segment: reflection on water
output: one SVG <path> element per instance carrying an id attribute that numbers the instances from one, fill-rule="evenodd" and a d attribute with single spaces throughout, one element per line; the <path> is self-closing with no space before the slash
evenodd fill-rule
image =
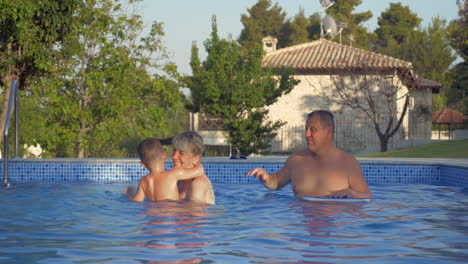
<path id="1" fill-rule="evenodd" d="M 181 249 L 180 253 L 186 253 L 191 251 L 182 251 L 182 249 L 196 249 L 208 246 L 208 240 L 212 237 L 203 235 L 201 230 L 206 227 L 207 221 L 206 222 L 207 211 L 210 205 L 206 204 L 188 201 L 161 201 L 163 202 L 145 203 L 144 208 L 146 216 L 149 220 L 141 230 L 143 234 L 147 235 L 149 239 L 143 243 L 139 243 L 134 246 L 139 247 L 144 247 L 152 249 Z M 159 264 L 180 264 L 199 263 L 204 259 L 200 258 L 189 258 L 187 259 L 164 261 L 149 261 L 144 263 Z M 195 239 L 198 242 L 182 242 L 179 235 L 184 235 L 185 240 Z"/>
<path id="2" fill-rule="evenodd" d="M 338 249 L 346 249 L 347 252 L 353 252 L 348 249 L 359 248 L 364 248 L 370 246 L 366 241 L 366 235 L 361 233 L 351 233 L 346 230 L 348 226 L 353 225 L 357 219 L 364 220 L 373 217 L 363 212 L 362 208 L 367 203 L 351 203 L 329 202 L 299 201 L 290 208 L 296 213 L 304 217 L 299 226 L 303 227 L 309 234 L 310 236 L 303 240 L 292 240 L 296 242 L 309 245 L 309 247 L 296 250 L 302 252 L 302 257 L 307 258 L 355 259 L 367 259 L 373 257 L 364 255 L 354 256 L 350 254 L 344 254 Z"/>

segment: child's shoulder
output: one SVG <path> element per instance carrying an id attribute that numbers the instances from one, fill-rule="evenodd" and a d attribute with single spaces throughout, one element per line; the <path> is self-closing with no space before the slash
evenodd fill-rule
<path id="1" fill-rule="evenodd" d="M 163 181 L 168 179 L 169 173 L 168 171 L 164 171 L 166 172 L 152 173 L 151 173 L 145 176 L 148 180 L 157 181 Z"/>

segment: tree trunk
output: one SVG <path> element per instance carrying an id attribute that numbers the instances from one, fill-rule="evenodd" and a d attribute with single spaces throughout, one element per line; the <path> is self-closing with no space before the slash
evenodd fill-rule
<path id="1" fill-rule="evenodd" d="M 388 138 L 385 136 L 381 136 L 379 137 L 380 143 L 380 152 L 387 152 L 388 150 L 388 144 L 389 138 Z"/>
<path id="2" fill-rule="evenodd" d="M 85 126 L 83 120 L 81 123 L 81 129 L 79 133 L 78 134 L 78 139 L 77 148 L 78 158 L 85 158 L 86 156 L 84 142 L 86 133 L 84 131 L 86 130 L 84 126 Z"/>
<path id="3" fill-rule="evenodd" d="M 80 148 L 80 146 L 79 147 L 78 158 L 82 159 L 80 158 L 85 158 L 85 152 L 84 148 Z M 82 144 L 78 144 L 80 145 Z"/>

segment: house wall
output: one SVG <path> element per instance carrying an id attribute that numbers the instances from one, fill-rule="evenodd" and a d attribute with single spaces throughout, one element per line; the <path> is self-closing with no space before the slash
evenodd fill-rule
<path id="1" fill-rule="evenodd" d="M 272 121 L 278 120 L 282 120 L 287 122 L 286 126 L 279 130 L 276 138 L 272 140 L 272 152 L 282 152 L 281 149 L 289 149 L 292 151 L 305 147 L 304 132 L 304 127 L 307 114 L 315 110 L 321 109 L 331 111 L 335 116 L 336 129 L 335 134 L 335 144 L 340 148 L 351 153 L 358 154 L 380 151 L 380 142 L 378 138 L 374 127 L 367 116 L 360 111 L 345 107 L 332 102 L 328 98 L 337 98 L 335 86 L 329 74 L 322 75 L 296 75 L 295 78 L 301 81 L 289 94 L 283 96 L 274 104 L 267 108 L 270 112 L 269 116 Z M 409 113 L 408 111 L 400 129 L 389 142 L 389 149 L 392 149 L 399 145 L 399 141 L 407 139 L 410 123 L 408 117 Z M 404 104 L 403 95 L 408 92 L 407 88 L 401 82 L 397 76 L 391 74 L 386 77 L 393 82 L 395 86 L 401 88 L 395 97 L 400 98 L 393 107 L 396 107 L 398 114 L 402 112 Z M 419 102 L 425 100 L 424 94 L 420 94 L 421 100 L 416 100 Z"/>
<path id="2" fill-rule="evenodd" d="M 427 140 L 431 139 L 432 121 L 431 122 L 432 102 L 432 89 L 418 89 L 410 92 L 413 99 L 413 101 L 409 110 L 409 119 L 411 124 L 409 134 L 411 139 L 420 139 Z"/>
<path id="3" fill-rule="evenodd" d="M 288 94 L 284 95 L 274 104 L 268 107 L 270 121 L 282 120 L 288 123 L 277 131 L 278 135 L 271 141 L 271 149 L 272 153 L 291 152 L 302 149 L 306 146 L 304 126 L 307 114 L 315 110 L 322 109 L 331 111 L 335 116 L 335 143 L 337 147 L 356 155 L 380 151 L 380 143 L 374 127 L 367 116 L 362 112 L 336 104 L 327 99 L 336 97 L 336 89 L 329 74 L 321 75 L 298 75 L 294 77 L 301 82 Z M 431 109 L 432 95 L 431 90 L 427 89 L 410 91 L 410 106 L 399 130 L 390 140 L 388 146 L 389 150 L 395 149 L 405 145 L 408 141 L 412 142 L 416 139 L 431 139 L 431 123 L 430 119 L 423 118 L 422 109 Z M 198 131 L 198 124 L 198 113 L 193 117 L 194 129 L 200 133 L 205 139 L 205 144 L 214 145 L 227 145 L 227 134 L 219 131 Z M 386 77 L 393 81 L 394 85 L 401 88 L 396 96 L 399 100 L 392 106 L 398 108 L 398 114 L 402 112 L 404 105 L 404 96 L 408 91 L 397 76 L 391 74 Z"/>

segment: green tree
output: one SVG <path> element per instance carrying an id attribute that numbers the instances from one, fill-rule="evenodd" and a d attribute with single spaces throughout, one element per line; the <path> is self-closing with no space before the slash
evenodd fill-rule
<path id="1" fill-rule="evenodd" d="M 449 45 L 446 22 L 438 17 L 433 18 L 430 25 L 425 28 L 419 26 L 421 19 L 406 6 L 403 6 L 399 3 L 391 3 L 389 8 L 382 13 L 378 20 L 379 27 L 375 30 L 378 40 L 379 52 L 408 61 L 412 62 L 416 75 L 440 82 L 444 88 L 441 93 L 433 95 L 433 110 L 438 110 L 445 107 L 447 102 L 448 89 L 451 81 L 448 77 L 448 69 L 455 59 L 454 55 Z"/>
<path id="2" fill-rule="evenodd" d="M 250 14 L 242 14 L 241 21 L 244 27 L 241 32 L 239 39 L 239 43 L 246 49 L 252 49 L 256 44 L 260 43 L 263 38 L 268 36 L 272 36 L 277 38 L 281 41 L 280 37 L 282 33 L 286 18 L 286 13 L 282 11 L 282 8 L 276 3 L 272 6 L 271 0 L 259 0 L 256 4 L 246 11 Z"/>
<path id="3" fill-rule="evenodd" d="M 450 91 L 451 92 L 448 96 L 449 102 L 453 107 L 467 115 L 468 115 L 468 4 L 467 0 L 461 1 L 458 1 L 459 12 L 458 10 L 459 17 L 451 22 L 448 27 L 448 31 L 450 43 L 451 46 L 461 58 L 463 60 L 455 65 L 450 71 L 450 77 L 452 84 Z"/>
<path id="4" fill-rule="evenodd" d="M 275 131 L 284 123 L 267 121 L 268 110 L 264 107 L 274 103 L 282 94 L 290 92 L 297 83 L 285 70 L 276 78 L 270 69 L 263 69 L 261 65 L 263 54 L 261 46 L 257 45 L 244 53 L 235 41 L 219 39 L 217 31 L 216 19 L 213 17 L 211 37 L 205 43 L 205 48 L 208 54 L 206 60 L 201 64 L 198 54 L 198 49 L 194 42 L 191 59 L 192 75 L 188 80 L 188 86 L 192 92 L 193 99 L 191 109 L 197 111 L 210 114 L 221 118 L 229 134 L 229 140 L 232 145 L 239 149 L 241 153 L 246 155 L 259 152 L 269 147 L 270 140 L 275 135 Z"/>
<path id="5" fill-rule="evenodd" d="M 307 29 L 308 33 L 308 38 L 311 40 L 317 40 L 320 38 L 321 30 L 321 18 L 319 13 L 314 13 L 309 17 L 309 21 Z"/>
<path id="6" fill-rule="evenodd" d="M 465 0 L 457 0 L 458 5 L 459 11 L 458 10 L 459 17 L 451 22 L 448 28 L 450 42 L 451 46 L 455 49 L 458 55 L 467 63 L 468 57 L 468 2 Z"/>
<path id="7" fill-rule="evenodd" d="M 279 46 L 284 47 L 300 44 L 309 41 L 309 35 L 308 31 L 309 21 L 305 15 L 304 9 L 300 8 L 299 12 L 296 15 L 293 20 L 289 21 L 289 20 L 284 24 L 281 38 L 279 42 Z"/>
<path id="8" fill-rule="evenodd" d="M 375 31 L 377 38 L 377 51 L 384 54 L 402 59 L 406 59 L 409 53 L 407 49 L 403 49 L 402 46 L 404 43 L 408 43 L 408 38 L 416 33 L 421 20 L 417 15 L 410 10 L 408 6 L 404 6 L 400 3 L 390 3 L 389 8 L 382 12 L 380 17 L 378 19 L 378 27 Z"/>
<path id="9" fill-rule="evenodd" d="M 438 17 L 432 19 L 432 23 L 425 28 L 412 32 L 401 46 L 403 50 L 407 50 L 407 54 L 404 59 L 412 62 L 415 72 L 425 77 L 442 83 L 444 87 L 450 87 L 450 82 L 447 75 L 450 65 L 454 62 L 455 57 L 450 45 L 447 34 L 446 21 Z"/>
<path id="10" fill-rule="evenodd" d="M 18 79 L 21 89 L 26 89 L 39 76 L 54 71 L 55 59 L 59 54 L 62 43 L 69 36 L 72 28 L 76 25 L 74 11 L 81 3 L 81 0 L 42 1 L 26 0 L 20 1 L 14 0 L 1 0 L 0 5 L 0 81 L 5 94 L 2 112 L 0 119 L 0 131 L 3 133 L 6 116 L 6 109 L 10 92 L 10 84 L 12 79 Z M 4 139 L 1 136 L 0 142 Z"/>
<path id="11" fill-rule="evenodd" d="M 143 24 L 140 16 L 133 14 L 126 14 L 120 5 L 111 0 L 86 0 L 84 5 L 76 11 L 79 18 L 79 24 L 73 33 L 74 38 L 64 43 L 64 52 L 59 62 L 63 67 L 52 76 L 42 79 L 34 91 L 36 96 L 42 99 L 41 103 L 48 108 L 47 119 L 51 136 L 44 145 L 58 156 L 69 156 L 82 158 L 95 156 L 106 157 L 120 155 L 128 138 L 155 136 L 163 136 L 168 132 L 165 127 L 169 110 L 182 100 L 182 95 L 178 90 L 177 80 L 178 76 L 175 65 L 167 62 L 167 52 L 162 45 L 163 29 L 162 23 L 154 23 L 148 35 L 138 40 Z"/>
<path id="12" fill-rule="evenodd" d="M 330 14 L 335 20 L 340 21 L 345 23 L 346 25 L 341 34 L 342 36 L 342 43 L 349 43 L 360 48 L 369 49 L 369 39 L 372 39 L 372 35 L 367 32 L 366 28 L 362 26 L 362 23 L 368 20 L 372 17 L 372 12 L 368 11 L 359 13 L 353 13 L 357 6 L 359 6 L 362 2 L 362 0 L 336 0 L 333 5 L 326 10 L 327 14 Z M 334 41 L 339 41 L 339 39 L 335 38 Z"/>
<path id="13" fill-rule="evenodd" d="M 405 36 L 404 42 L 393 50 L 398 50 L 402 59 L 412 62 L 414 71 L 417 75 L 437 81 L 441 83 L 443 88 L 439 94 L 434 94 L 432 108 L 434 111 L 443 109 L 448 102 L 447 97 L 450 93 L 451 81 L 449 77 L 449 67 L 456 60 L 448 39 L 446 21 L 436 16 L 426 28 L 419 28 Z"/>

